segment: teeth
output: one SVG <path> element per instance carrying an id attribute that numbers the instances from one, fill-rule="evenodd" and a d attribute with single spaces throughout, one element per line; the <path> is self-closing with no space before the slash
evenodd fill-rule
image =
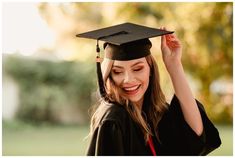
<path id="1" fill-rule="evenodd" d="M 129 91 L 134 91 L 135 90 L 140 86 L 138 85 L 133 87 L 124 88 L 124 90 Z"/>

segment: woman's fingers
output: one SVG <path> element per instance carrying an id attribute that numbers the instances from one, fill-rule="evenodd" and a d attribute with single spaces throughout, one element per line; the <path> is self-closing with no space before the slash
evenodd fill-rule
<path id="1" fill-rule="evenodd" d="M 165 46 L 166 44 L 166 37 L 167 36 L 163 35 L 161 37 L 161 46 Z M 163 27 L 160 27 L 161 30 L 164 30 Z"/>
<path id="2" fill-rule="evenodd" d="M 162 36 L 161 37 L 161 44 L 165 45 L 166 43 L 166 39 L 164 35 Z"/>
<path id="3" fill-rule="evenodd" d="M 167 35 L 162 35 L 161 38 L 161 48 L 164 49 L 168 47 L 172 52 L 173 50 L 181 47 L 181 46 L 180 42 L 175 34 L 165 34 Z M 166 27 L 160 27 L 161 30 L 166 30 Z"/>

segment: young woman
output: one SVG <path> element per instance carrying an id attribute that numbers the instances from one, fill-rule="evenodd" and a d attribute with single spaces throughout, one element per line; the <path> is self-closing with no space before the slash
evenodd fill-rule
<path id="1" fill-rule="evenodd" d="M 181 61 L 182 51 L 182 46 L 175 34 L 167 34 L 170 32 L 165 32 L 161 37 L 161 48 L 163 60 L 166 68 L 170 76 L 175 93 L 170 104 L 167 104 L 163 93 L 160 86 L 160 79 L 157 64 L 150 52 L 152 44 L 148 38 L 144 38 L 136 40 L 119 45 L 109 42 L 104 43 L 105 58 L 102 62 L 101 68 L 105 91 L 105 93 L 91 119 L 91 127 L 90 131 L 91 141 L 88 148 L 87 155 L 205 155 L 220 146 L 221 142 L 217 130 L 208 118 L 201 103 L 195 100 L 186 79 Z M 114 36 L 120 36 L 118 33 L 110 34 L 110 39 Z M 166 31 L 164 27 L 157 31 Z"/>

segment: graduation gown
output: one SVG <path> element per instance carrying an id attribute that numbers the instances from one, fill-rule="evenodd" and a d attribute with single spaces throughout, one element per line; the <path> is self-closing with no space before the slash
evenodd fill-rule
<path id="1" fill-rule="evenodd" d="M 221 142 L 218 131 L 214 126 L 207 116 L 205 111 L 201 103 L 196 100 L 202 118 L 204 129 L 202 135 L 198 136 L 191 128 L 184 119 L 181 109 L 180 104 L 175 94 L 168 109 L 164 114 L 158 125 L 160 142 L 158 140 L 155 136 L 152 136 L 154 147 L 157 155 L 206 155 L 212 151 L 220 146 Z M 103 112 L 103 116 L 98 127 L 95 130 L 93 134 L 87 151 L 87 155 L 131 155 L 152 155 L 149 145 L 145 143 L 144 137 L 142 132 L 140 128 L 137 123 L 133 121 L 129 114 L 123 106 L 118 105 L 111 103 L 107 104 Z"/>

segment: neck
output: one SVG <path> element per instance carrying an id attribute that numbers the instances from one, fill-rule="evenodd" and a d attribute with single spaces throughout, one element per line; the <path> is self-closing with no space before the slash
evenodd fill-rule
<path id="1" fill-rule="evenodd" d="M 138 101 L 136 103 L 139 109 L 142 110 L 143 102 L 143 98 Z"/>

